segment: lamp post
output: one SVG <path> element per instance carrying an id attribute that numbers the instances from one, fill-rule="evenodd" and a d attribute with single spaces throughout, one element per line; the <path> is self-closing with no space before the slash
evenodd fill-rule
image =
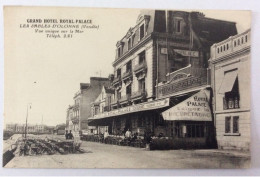
<path id="1" fill-rule="evenodd" d="M 27 105 L 26 121 L 25 130 L 25 138 L 27 138 L 27 135 L 28 131 L 27 133 L 28 129 L 28 124 L 27 126 L 28 120 L 28 111 L 29 107 L 28 109 L 29 105 L 31 110 L 31 105 L 33 104 L 29 103 Z"/>

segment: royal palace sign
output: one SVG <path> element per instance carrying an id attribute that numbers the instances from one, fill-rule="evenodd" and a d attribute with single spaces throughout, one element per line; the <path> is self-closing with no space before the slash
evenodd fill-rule
<path id="1" fill-rule="evenodd" d="M 105 118 L 109 117 L 122 115 L 126 114 L 131 113 L 142 111 L 151 110 L 161 108 L 168 106 L 169 106 L 169 98 L 168 98 L 160 100 L 154 101 L 153 101 L 141 104 L 134 105 L 123 108 L 117 109 L 109 112 L 105 112 L 101 114 L 96 115 L 93 117 L 88 119 L 91 120 Z"/>

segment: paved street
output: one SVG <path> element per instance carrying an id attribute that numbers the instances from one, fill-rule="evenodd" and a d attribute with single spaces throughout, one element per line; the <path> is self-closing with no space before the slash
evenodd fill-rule
<path id="1" fill-rule="evenodd" d="M 156 151 L 147 151 L 147 150 L 138 148 L 121 146 L 111 145 L 83 141 L 82 148 L 87 151 L 87 153 L 81 154 L 55 155 L 29 156 L 20 156 L 16 157 L 5 166 L 8 168 L 22 168 L 26 167 L 37 168 L 246 168 L 249 163 L 249 155 L 241 152 L 214 150 L 178 150 Z"/>

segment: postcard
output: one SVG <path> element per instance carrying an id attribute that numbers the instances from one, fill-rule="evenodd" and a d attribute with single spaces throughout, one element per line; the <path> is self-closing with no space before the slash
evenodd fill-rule
<path id="1" fill-rule="evenodd" d="M 8 168 L 166 168 L 194 168 L 250 168 L 250 107 L 251 21 L 251 11 L 163 9 L 125 9 L 70 7 L 44 7 L 4 6 L 4 112 L 3 167 Z"/>

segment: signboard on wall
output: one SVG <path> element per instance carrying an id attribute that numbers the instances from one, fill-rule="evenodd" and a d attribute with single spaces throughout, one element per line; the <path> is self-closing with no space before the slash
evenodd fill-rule
<path id="1" fill-rule="evenodd" d="M 169 106 L 169 98 L 165 98 L 165 99 L 154 101 L 149 102 L 141 104 L 129 106 L 124 108 L 122 108 L 108 112 L 105 112 L 101 114 L 97 115 L 96 114 L 93 118 L 89 118 L 89 120 L 93 120 L 96 119 L 109 117 L 121 115 L 131 113 L 142 111 L 155 109 L 162 108 L 168 106 Z"/>
<path id="2" fill-rule="evenodd" d="M 199 52 L 197 51 L 183 50 L 178 49 L 174 49 L 174 53 L 175 52 L 184 56 L 197 57 L 199 57 Z"/>

